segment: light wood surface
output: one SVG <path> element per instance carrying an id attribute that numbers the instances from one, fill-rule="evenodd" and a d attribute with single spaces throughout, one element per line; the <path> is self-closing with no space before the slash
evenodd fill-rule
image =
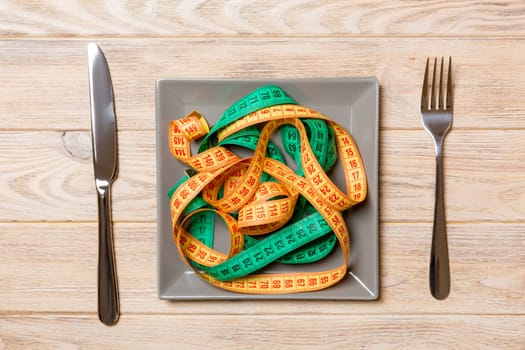
<path id="1" fill-rule="evenodd" d="M 0 229 L 2 233 L 0 279 L 0 349 L 115 348 L 227 349 L 276 348 L 324 349 L 345 348 L 381 348 L 525 349 L 525 54 L 525 4 L 517 1 L 310 1 L 306 0 L 164 1 L 27 1 L 3 0 L 0 5 Z M 157 298 L 155 126 L 155 79 L 169 77 L 192 78 L 331 77 L 336 76 L 376 76 L 380 83 L 380 300 L 372 302 L 293 301 L 166 302 Z M 123 316 L 115 327 L 106 327 L 98 321 L 96 310 L 97 207 L 92 170 L 86 44 L 94 40 L 105 50 L 113 78 L 118 118 L 120 170 L 113 192 L 116 249 Z M 432 225 L 434 172 L 433 144 L 421 125 L 419 110 L 420 88 L 426 57 L 453 56 L 455 104 L 454 126 L 445 143 L 446 203 L 452 283 L 451 296 L 444 301 L 433 300 L 428 290 L 428 266 Z"/>

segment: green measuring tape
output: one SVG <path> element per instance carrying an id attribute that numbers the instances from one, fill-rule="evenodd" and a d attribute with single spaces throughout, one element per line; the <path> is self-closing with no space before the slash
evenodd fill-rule
<path id="1" fill-rule="evenodd" d="M 302 196 L 296 206 L 291 225 L 263 241 L 258 240 L 249 236 L 244 237 L 246 250 L 226 262 L 226 266 L 217 266 L 210 268 L 197 264 L 195 265 L 221 280 L 237 278 L 262 268 L 275 260 L 287 264 L 299 264 L 315 262 L 325 257 L 334 248 L 336 241 L 335 235 L 331 235 L 319 241 L 311 242 L 319 237 L 319 232 L 328 233 L 323 230 L 315 231 L 317 234 L 307 234 L 303 237 L 302 232 L 295 242 L 285 249 L 278 249 L 281 245 L 275 242 L 282 241 L 283 237 L 293 233 L 297 225 L 310 224 L 313 229 L 319 227 L 311 224 L 310 219 L 301 221 L 300 219 L 305 211 L 311 213 L 316 210 Z M 242 130 L 220 142 L 213 139 L 217 131 L 242 117 L 262 108 L 283 104 L 298 104 L 284 90 L 276 86 L 264 86 L 254 91 L 227 109 L 203 140 L 199 152 L 218 144 L 222 146 L 232 145 L 246 148 L 250 150 L 255 150 L 260 134 L 259 129 L 252 127 Z M 333 133 L 322 120 L 305 120 L 309 136 L 309 140 L 317 159 L 325 171 L 329 170 L 337 160 L 337 156 Z M 200 241 L 208 246 L 213 247 L 215 227 L 215 213 L 207 211 L 196 214 L 192 219 L 189 232 Z M 284 149 L 295 161 L 298 167 L 296 173 L 304 176 L 300 163 L 300 141 L 298 132 L 293 126 L 285 125 L 282 129 L 281 136 Z M 271 142 L 268 148 L 267 156 L 286 164 L 285 159 L 277 146 Z M 187 212 L 210 207 L 201 197 L 197 197 L 187 208 Z M 249 255 L 257 251 L 262 245 L 266 248 L 266 253 L 248 260 Z M 186 176 L 169 191 L 169 199 L 177 187 L 190 177 Z M 250 261 L 252 269 L 237 269 L 243 265 L 243 261 Z M 316 219 L 319 224 L 324 220 L 317 214 Z M 222 274 L 216 272 L 221 270 L 230 272 Z M 330 229 L 326 222 L 323 227 Z"/>
<path id="2" fill-rule="evenodd" d="M 275 262 L 292 265 L 311 263 L 326 257 L 334 248 L 338 240 L 349 250 L 348 238 L 341 234 L 347 230 L 340 228 L 342 218 L 330 208 L 324 208 L 325 213 L 320 213 L 319 208 L 327 207 L 321 200 L 314 208 L 315 186 L 322 192 L 333 192 L 333 184 L 327 185 L 316 173 L 320 171 L 329 172 L 338 159 L 338 147 L 348 142 L 348 135 L 320 114 L 318 118 L 307 117 L 301 120 L 303 127 L 298 129 L 299 125 L 292 121 L 273 122 L 280 132 L 282 147 L 296 165 L 295 176 L 289 173 L 286 180 L 296 184 L 290 188 L 290 195 L 299 191 L 301 195 L 295 194 L 294 207 L 289 209 L 290 201 L 280 195 L 266 199 L 265 206 L 257 206 L 259 202 L 254 202 L 250 208 L 243 212 L 235 210 L 220 215 L 229 215 L 227 225 L 232 226 L 231 221 L 240 220 L 254 214 L 261 215 L 262 222 L 275 214 L 282 222 L 274 222 L 277 230 L 266 234 L 244 235 L 244 249 L 225 259 L 220 253 L 213 252 L 216 210 L 196 187 L 196 183 L 187 174 L 169 192 L 173 218 L 181 201 L 177 196 L 184 193 L 183 200 L 188 196 L 188 185 L 192 190 L 180 217 L 191 217 L 188 232 L 196 240 L 189 243 L 187 238 L 181 239 L 178 233 L 174 232 L 176 244 L 181 244 L 180 251 L 185 251 L 202 277 L 223 288 L 237 291 L 259 293 L 275 293 L 301 291 L 316 290 L 320 288 L 318 284 L 336 283 L 346 269 L 346 265 L 330 272 L 300 276 L 276 277 L 272 274 L 267 281 L 264 277 L 250 278 L 254 273 Z M 265 121 L 263 113 L 280 110 L 299 115 L 305 111 L 279 86 L 268 85 L 253 91 L 226 110 L 204 137 L 199 148 L 199 154 L 220 147 L 236 146 L 264 154 L 268 163 L 262 172 L 250 166 L 247 171 L 250 175 L 248 182 L 257 178 L 260 183 L 279 183 L 290 167 L 278 167 L 272 171 L 268 169 L 274 164 L 286 165 L 286 160 L 279 147 L 268 138 L 269 131 L 260 130 L 255 124 Z M 365 174 L 356 148 L 353 144 L 344 148 L 350 159 L 350 166 Z M 246 187 L 241 190 L 241 198 L 226 194 L 227 189 L 216 190 L 218 201 L 223 197 L 233 198 L 230 203 L 246 202 L 252 195 Z M 178 126 L 170 127 L 170 139 L 180 139 L 181 129 L 192 123 L 191 118 L 187 118 Z M 317 166 L 305 159 L 305 141 L 309 144 Z M 364 181 L 359 172 L 353 172 L 354 182 Z M 305 178 L 306 170 L 313 182 L 309 185 L 301 180 Z M 179 156 L 184 153 L 175 143 L 172 147 L 179 149 L 172 154 Z M 240 122 L 246 122 L 247 127 L 237 127 Z M 333 234 L 336 226 L 340 236 Z M 335 194 L 327 198 L 336 200 Z M 290 210 L 294 211 L 288 216 L 284 216 Z M 313 116 L 319 113 L 310 110 Z M 267 141 L 260 146 L 261 139 Z M 201 188 L 205 189 L 207 185 L 203 183 Z M 213 264 L 207 262 L 219 260 Z M 225 138 L 220 133 L 227 133 Z M 213 254 L 220 254 L 212 259 Z"/>

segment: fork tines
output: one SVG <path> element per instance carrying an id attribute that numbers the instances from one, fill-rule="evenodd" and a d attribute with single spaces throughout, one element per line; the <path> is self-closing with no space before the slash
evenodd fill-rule
<path id="1" fill-rule="evenodd" d="M 432 76 L 432 81 L 430 86 L 431 94 L 428 94 L 429 86 L 429 68 L 430 58 L 427 59 L 422 91 L 421 106 L 421 111 L 428 111 L 451 110 L 453 106 L 452 79 L 452 74 L 451 70 L 452 64 L 451 57 L 449 57 L 447 78 L 446 97 L 444 96 L 443 89 L 444 84 L 443 83 L 444 59 L 442 56 L 439 72 L 439 80 L 438 93 L 436 97 L 436 77 L 438 69 L 437 64 L 437 58 L 434 59 L 434 64 Z"/>

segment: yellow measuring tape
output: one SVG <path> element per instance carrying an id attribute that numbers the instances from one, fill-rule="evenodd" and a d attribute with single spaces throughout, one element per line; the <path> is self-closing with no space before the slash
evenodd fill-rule
<path id="1" fill-rule="evenodd" d="M 298 105 L 280 87 L 266 86 L 251 93 L 232 106 L 210 130 L 204 117 L 195 111 L 181 119 L 172 121 L 169 127 L 169 147 L 173 156 L 194 170 L 194 175 L 183 179 L 172 193 L 170 202 L 173 238 L 181 257 L 201 278 L 218 287 L 235 292 L 269 294 L 305 292 L 324 289 L 340 281 L 346 274 L 350 251 L 349 233 L 342 212 L 365 199 L 367 188 L 364 166 L 357 147 L 350 134 L 341 126 L 313 109 Z M 269 273 L 259 271 L 277 259 L 307 260 L 305 247 L 335 234 L 345 261 L 340 265 L 324 271 Z M 308 141 L 317 130 L 320 140 L 331 135 L 346 179 L 346 191 L 339 189 L 331 180 L 319 160 L 329 151 L 321 141 L 317 154 Z M 296 129 L 287 136 L 292 140 L 297 139 L 298 170 L 294 171 L 276 157 L 268 157 L 270 151 L 275 151 L 270 138 L 277 131 L 290 126 Z M 230 249 L 228 254 L 217 251 L 209 239 L 198 237 L 199 230 L 193 229 L 194 225 L 203 233 L 209 224 L 210 216 L 221 216 L 230 234 Z M 236 135 L 257 140 L 252 158 L 241 158 L 220 143 Z M 309 203 L 316 211 L 297 215 L 295 208 L 302 202 Z M 205 136 L 199 153 L 192 156 L 190 142 Z M 321 130 L 329 130 L 324 136 Z"/>

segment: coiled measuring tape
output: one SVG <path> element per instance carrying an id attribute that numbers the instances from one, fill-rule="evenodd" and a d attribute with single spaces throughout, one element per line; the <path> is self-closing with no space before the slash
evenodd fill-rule
<path id="1" fill-rule="evenodd" d="M 250 93 L 230 107 L 210 130 L 204 117 L 195 111 L 183 118 L 171 122 L 169 128 L 169 148 L 174 157 L 189 166 L 190 171 L 169 191 L 173 238 L 182 260 L 202 278 L 215 286 L 234 292 L 261 294 L 278 294 L 315 291 L 329 287 L 342 279 L 346 273 L 350 252 L 349 234 L 342 212 L 366 199 L 367 186 L 364 166 L 357 147 L 350 134 L 342 127 L 317 111 L 297 104 L 284 90 L 277 86 L 264 86 Z M 320 260 L 332 251 L 338 241 L 345 262 L 325 271 L 264 273 L 264 268 L 272 263 L 293 264 L 311 263 Z M 230 248 L 227 255 L 213 248 L 215 216 L 222 218 L 230 234 Z M 339 157 L 346 181 L 346 193 L 332 182 L 327 174 Z M 293 170 L 287 165 L 279 147 L 272 142 L 270 136 L 280 130 L 284 151 L 295 160 L 297 169 Z M 241 158 L 226 147 L 232 145 L 253 150 L 253 157 Z M 197 155 L 191 155 L 190 143 L 204 136 Z"/>

